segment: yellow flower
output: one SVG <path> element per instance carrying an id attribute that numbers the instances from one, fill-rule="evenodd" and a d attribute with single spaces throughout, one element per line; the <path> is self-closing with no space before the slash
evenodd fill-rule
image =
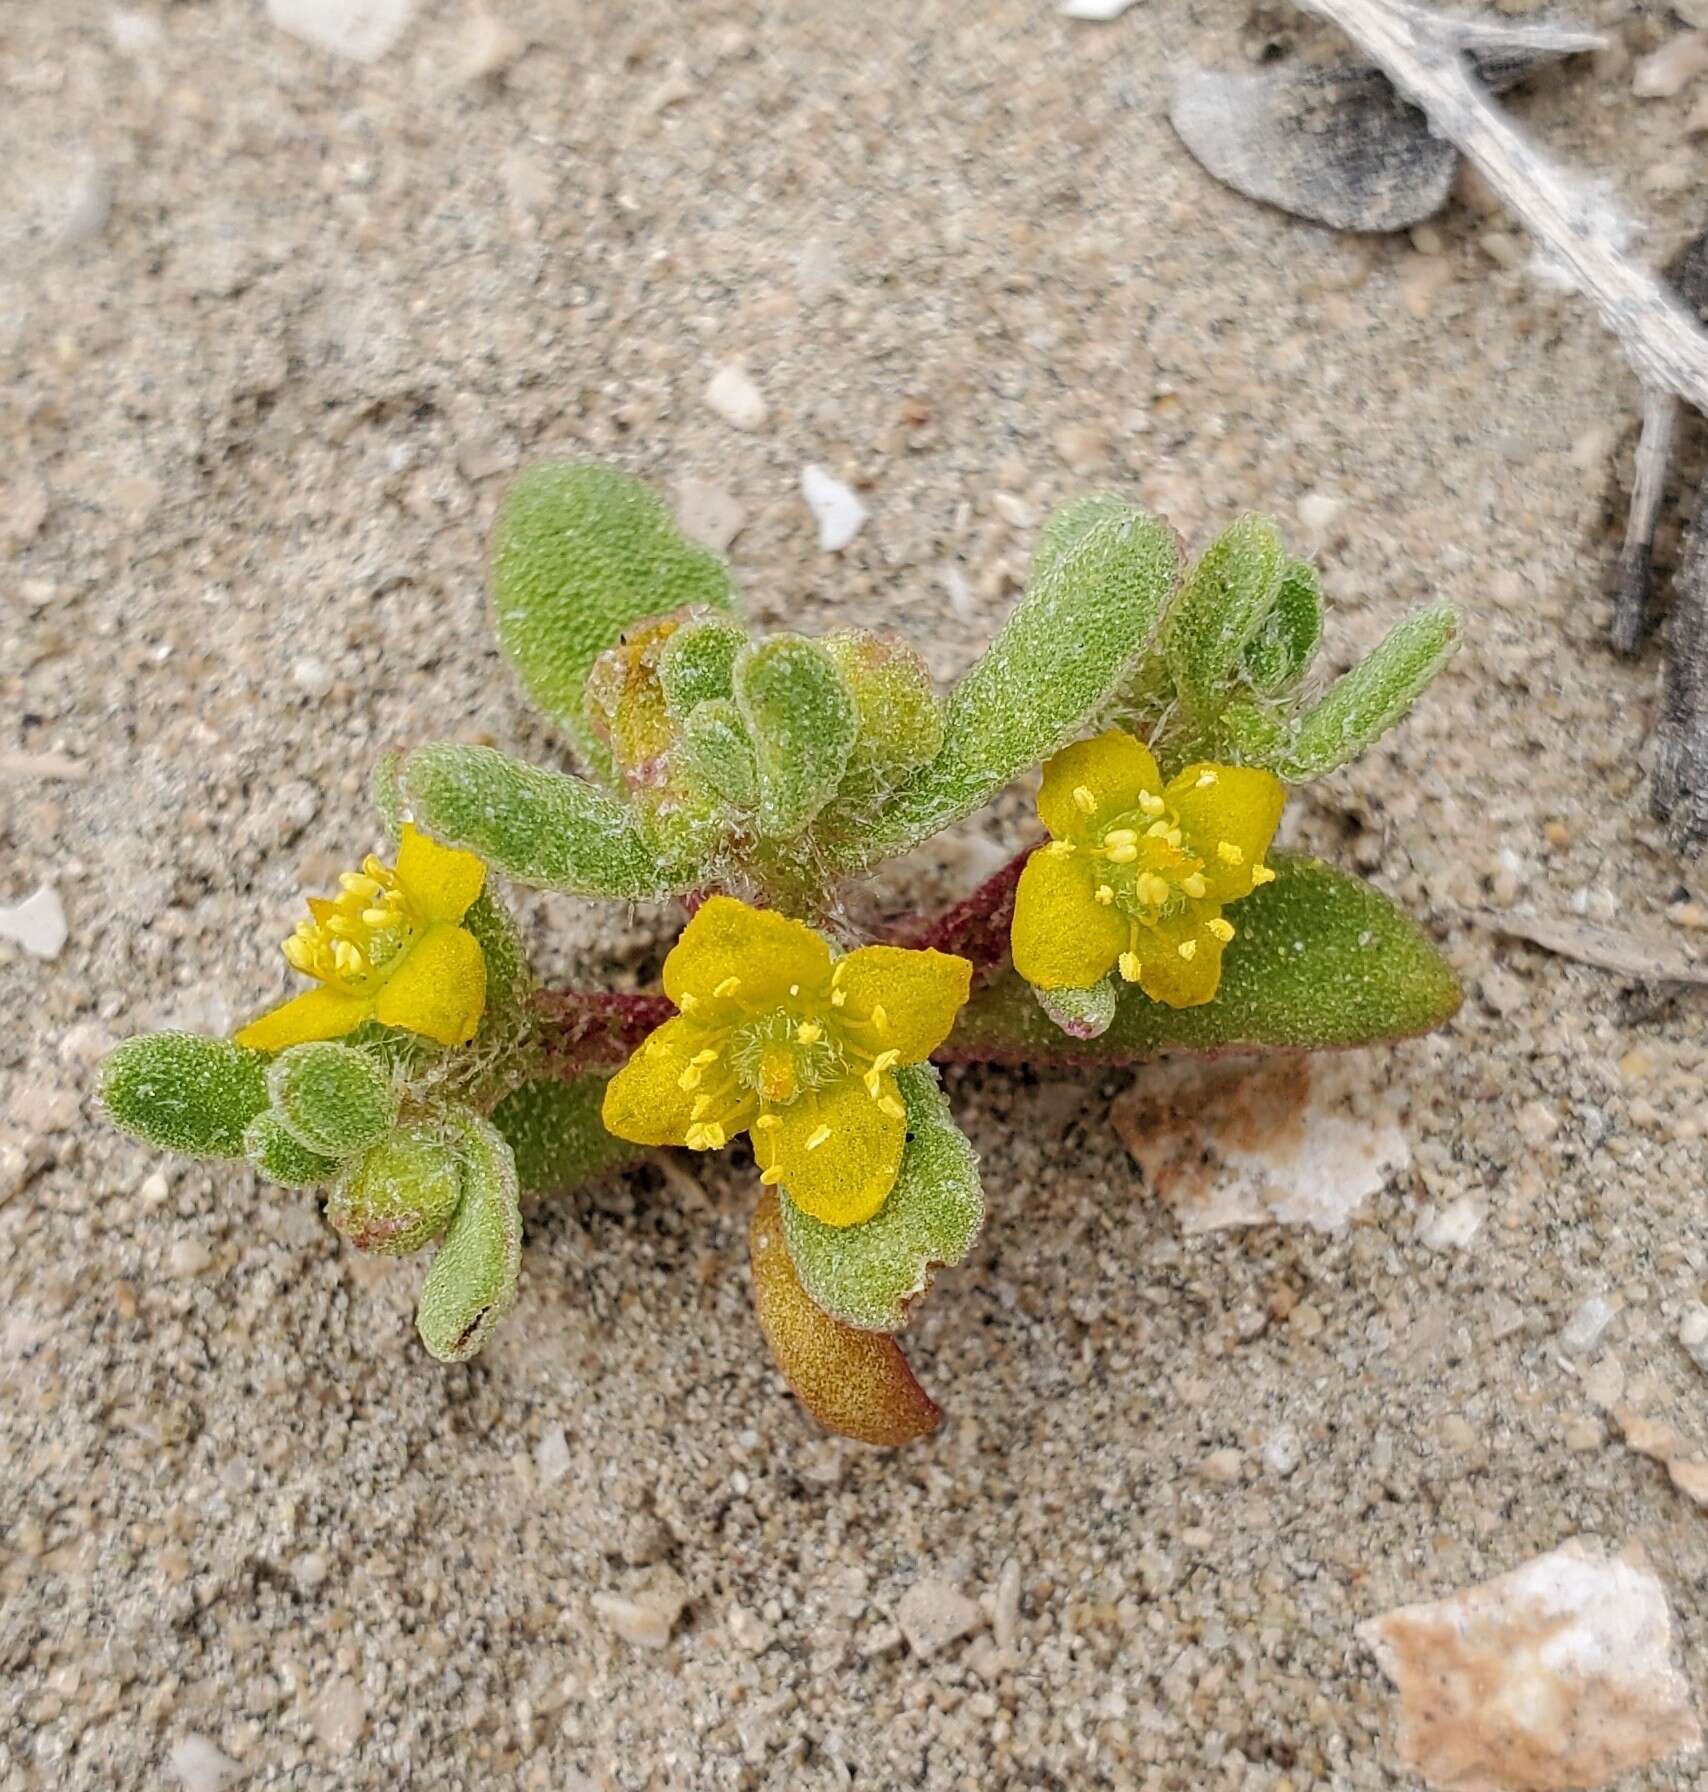
<path id="1" fill-rule="evenodd" d="M 359 871 L 341 874 L 341 893 L 334 899 L 309 898 L 310 915 L 282 945 L 291 966 L 316 980 L 318 986 L 257 1017 L 234 1036 L 237 1044 L 273 1053 L 300 1042 L 342 1037 L 370 1018 L 453 1047 L 470 1040 L 486 1005 L 486 963 L 478 940 L 459 924 L 483 888 L 486 867 L 477 856 L 442 846 L 405 823 L 395 871 L 370 854 Z"/>
<path id="2" fill-rule="evenodd" d="M 803 923 L 716 895 L 701 906 L 666 959 L 662 982 L 680 1014 L 654 1031 L 607 1087 L 602 1113 L 607 1130 L 632 1142 L 714 1151 L 739 1132 L 750 1131 L 765 1185 L 783 1184 L 795 1204 L 830 1226 L 854 1225 L 878 1212 L 894 1184 L 906 1139 L 906 1120 L 893 1069 L 921 1062 L 944 1041 L 969 992 L 971 965 L 963 958 L 928 950 L 869 945 L 835 959 L 827 942 Z"/>
<path id="3" fill-rule="evenodd" d="M 1113 967 L 1155 1000 L 1177 1008 L 1209 1002 L 1219 986 L 1222 951 L 1236 932 L 1221 911 L 1276 875 L 1263 862 L 1280 817 L 1285 794 L 1277 778 L 1259 769 L 1203 763 L 1189 765 L 1164 787 L 1150 750 L 1124 731 L 1114 729 L 1056 754 L 1046 765 L 1037 807 L 1052 840 L 1032 854 L 1018 884 L 1011 941 L 1015 967 L 1028 982 L 1043 990 L 1091 987 Z"/>

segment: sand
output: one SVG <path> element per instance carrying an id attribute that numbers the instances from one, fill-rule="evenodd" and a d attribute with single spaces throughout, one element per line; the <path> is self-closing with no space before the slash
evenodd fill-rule
<path id="1" fill-rule="evenodd" d="M 1641 792 L 1658 662 L 1616 663 L 1603 645 L 1637 386 L 1586 307 L 1533 277 L 1524 240 L 1473 188 L 1412 238 L 1361 240 L 1288 221 L 1212 184 L 1165 123 L 1170 58 L 1251 56 L 1294 31 L 1291 13 L 1150 0 L 1111 24 L 1070 23 L 1045 0 L 659 7 L 493 0 L 512 39 L 456 0 L 426 2 L 371 66 L 314 49 L 271 24 L 259 0 L 53 2 L 0 13 L 0 903 L 56 888 L 70 940 L 52 961 L 0 944 L 0 1789 L 218 1785 L 324 1788 L 1355 1788 L 1398 1785 L 1392 1694 L 1354 1628 L 1585 1535 L 1644 1555 L 1669 1594 L 1686 1676 L 1708 1665 L 1708 1535 L 1703 1516 L 1603 1415 L 1626 1405 L 1704 1441 L 1707 1382 L 1677 1337 L 1705 1290 L 1702 995 L 1668 1001 L 1496 934 L 1478 915 L 1525 906 L 1699 943 L 1705 873 L 1668 855 Z M 98 1122 L 91 1067 L 112 1040 L 168 1022 L 222 1031 L 286 987 L 277 945 L 309 889 L 374 843 L 363 783 L 380 747 L 448 734 L 562 761 L 498 659 L 483 617 L 483 538 L 507 474 L 545 451 L 601 455 L 669 488 L 696 480 L 746 513 L 730 558 L 763 623 L 900 627 L 950 679 L 1006 613 L 1049 505 L 1110 484 L 1155 505 L 1192 541 L 1254 505 L 1322 560 L 1338 664 L 1425 598 L 1462 606 L 1470 642 L 1413 722 L 1292 807 L 1293 840 L 1367 874 L 1432 927 L 1470 992 L 1449 1029 L 1391 1054 L 1413 1160 L 1342 1234 L 1282 1226 L 1191 1236 L 1142 1182 L 1108 1120 L 1126 1075 L 1081 1083 L 958 1071 L 950 1092 L 983 1159 L 991 1224 L 910 1332 L 913 1362 L 950 1417 L 928 1444 L 892 1455 L 826 1439 L 780 1389 L 748 1310 L 744 1237 L 752 1174 L 729 1156 L 693 1164 L 703 1197 L 648 1168 L 529 1212 L 521 1302 L 481 1361 L 446 1370 L 418 1349 L 409 1321 L 420 1266 L 357 1259 L 300 1197 L 233 1169 L 163 1162 Z M 1594 0 L 1617 47 L 1514 98 L 1515 115 L 1649 219 L 1656 261 L 1699 225 L 1701 146 L 1681 134 L 1704 85 L 1638 102 L 1631 65 L 1672 34 L 1665 12 Z M 609 984 L 649 977 L 675 918 L 522 897 L 541 968 Z M 824 553 L 799 480 L 809 462 L 854 488 L 871 517 L 842 553 Z M 924 881 L 948 888 L 1026 829 L 1018 794 Z M 745 367 L 766 415 L 737 429 L 704 396 L 727 364 Z M 1621 1782 L 1642 1789 L 1705 1784 L 1679 1760 Z"/>

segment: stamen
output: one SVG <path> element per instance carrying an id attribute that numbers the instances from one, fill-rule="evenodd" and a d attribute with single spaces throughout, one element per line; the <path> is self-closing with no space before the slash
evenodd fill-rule
<path id="1" fill-rule="evenodd" d="M 311 946 L 299 937 L 295 935 L 289 937 L 283 942 L 282 949 L 285 956 L 294 969 L 306 974 L 311 974 L 314 956 Z"/>
<path id="2" fill-rule="evenodd" d="M 1131 983 L 1138 982 L 1141 970 L 1140 960 L 1136 952 L 1129 951 L 1121 954 L 1118 963 L 1119 972 L 1124 981 Z"/>
<path id="3" fill-rule="evenodd" d="M 1110 848 L 1107 855 L 1112 864 L 1129 864 L 1136 860 L 1139 850 L 1136 844 L 1128 843 Z"/>
<path id="4" fill-rule="evenodd" d="M 348 940 L 339 940 L 333 950 L 333 961 L 338 971 L 347 976 L 358 975 L 368 967 L 361 951 Z"/>
<path id="5" fill-rule="evenodd" d="M 1094 812 L 1096 805 L 1096 799 L 1092 791 L 1084 785 L 1077 785 L 1072 792 L 1072 799 L 1081 812 L 1088 815 Z"/>
<path id="6" fill-rule="evenodd" d="M 1076 848 L 1072 841 L 1052 840 L 1043 849 L 1046 856 L 1054 858 L 1063 858 L 1074 855 Z"/>
<path id="7" fill-rule="evenodd" d="M 715 998 L 723 999 L 733 996 L 740 986 L 740 977 L 735 975 L 729 975 L 716 986 L 712 993 Z"/>
<path id="8" fill-rule="evenodd" d="M 1193 872 L 1181 881 L 1181 888 L 1188 897 L 1195 900 L 1202 899 L 1207 895 L 1208 887 L 1206 880 L 1201 873 Z"/>
<path id="9" fill-rule="evenodd" d="M 816 1150 L 831 1138 L 832 1132 L 830 1126 L 821 1124 L 806 1140 L 804 1148 L 809 1151 Z"/>
<path id="10" fill-rule="evenodd" d="M 369 908 L 362 911 L 360 918 L 363 924 L 373 931 L 388 931 L 400 925 L 402 917 L 393 910 L 384 908 Z"/>
<path id="11" fill-rule="evenodd" d="M 1233 925 L 1224 919 L 1217 917 L 1205 922 L 1206 931 L 1224 945 L 1234 939 L 1236 930 Z"/>
<path id="12" fill-rule="evenodd" d="M 389 887 L 394 881 L 394 874 L 373 853 L 364 857 L 361 867 L 362 872 L 377 884 Z"/>
<path id="13" fill-rule="evenodd" d="M 1251 874 L 1251 880 L 1254 888 L 1262 886 L 1274 881 L 1276 874 L 1274 870 L 1264 865 L 1258 865 L 1253 867 Z"/>
<path id="14" fill-rule="evenodd" d="M 880 1110 L 892 1118 L 900 1120 L 906 1118 L 906 1110 L 901 1101 L 892 1096 L 885 1096 L 878 1103 Z"/>
<path id="15" fill-rule="evenodd" d="M 688 1128 L 685 1141 L 690 1149 L 701 1150 L 720 1150 L 727 1141 L 723 1126 L 715 1121 Z"/>
<path id="16" fill-rule="evenodd" d="M 800 985 L 797 983 L 792 983 L 789 987 L 788 993 L 792 997 L 798 997 L 800 993 Z"/>
<path id="17" fill-rule="evenodd" d="M 1108 906 L 1112 904 L 1114 899 L 1114 890 L 1109 884 L 1102 884 L 1097 887 L 1094 893 L 1095 900 L 1101 905 Z"/>
<path id="18" fill-rule="evenodd" d="M 702 1094 L 697 1096 L 692 1104 L 690 1118 L 694 1121 L 700 1120 L 712 1104 L 712 1096 L 708 1094 Z"/>
<path id="19" fill-rule="evenodd" d="M 762 1112 L 753 1123 L 753 1131 L 765 1131 L 773 1129 L 783 1124 L 781 1116 L 773 1112 Z"/>
<path id="20" fill-rule="evenodd" d="M 717 1061 L 718 1057 L 718 1051 L 708 1048 L 696 1053 L 691 1062 L 696 1065 L 708 1065 Z"/>
<path id="21" fill-rule="evenodd" d="M 1159 794 L 1148 792 L 1140 792 L 1138 799 L 1138 805 L 1142 813 L 1153 818 L 1161 816 L 1164 812 L 1166 806 L 1164 800 Z"/>
<path id="22" fill-rule="evenodd" d="M 687 1015 L 699 1007 L 699 998 L 686 990 L 678 1000 L 677 1005 L 680 1012 Z"/>
<path id="23" fill-rule="evenodd" d="M 1147 907 L 1164 907 L 1168 902 L 1170 891 L 1167 881 L 1157 873 L 1144 872 L 1135 879 L 1134 892 L 1140 902 Z"/>
<path id="24" fill-rule="evenodd" d="M 679 1074 L 678 1087 L 685 1092 L 690 1092 L 698 1088 L 703 1079 L 703 1070 L 697 1065 L 692 1063 Z"/>
<path id="25" fill-rule="evenodd" d="M 1242 848 L 1235 843 L 1227 840 L 1219 841 L 1216 850 L 1219 860 L 1231 867 L 1237 867 L 1244 862 L 1244 854 Z"/>
<path id="26" fill-rule="evenodd" d="M 775 1187 L 783 1181 L 783 1172 L 780 1166 L 775 1166 L 763 1172 L 760 1179 L 762 1186 Z"/>
<path id="27" fill-rule="evenodd" d="M 832 1007 L 840 1009 L 845 1005 L 847 997 L 846 990 L 838 988 L 831 991 L 830 1000 Z"/>
<path id="28" fill-rule="evenodd" d="M 1120 828 L 1106 832 L 1103 837 L 1105 846 L 1114 847 L 1133 845 L 1139 837 L 1136 829 Z"/>
<path id="29" fill-rule="evenodd" d="M 816 1022 L 806 1021 L 799 1024 L 796 1029 L 796 1038 L 799 1043 L 810 1046 L 819 1042 L 823 1036 L 822 1026 Z"/>
<path id="30" fill-rule="evenodd" d="M 1177 949 L 1180 957 L 1184 960 L 1190 961 L 1194 958 L 1197 950 L 1197 941 L 1190 939 L 1180 943 Z"/>
<path id="31" fill-rule="evenodd" d="M 1154 821 L 1146 830 L 1146 838 L 1165 838 L 1169 831 L 1166 819 Z"/>
<path id="32" fill-rule="evenodd" d="M 357 941 L 363 937 L 363 931 L 359 923 L 342 914 L 335 914 L 325 924 L 326 930 L 336 939 L 347 941 Z"/>
<path id="33" fill-rule="evenodd" d="M 1200 773 L 1196 780 L 1196 789 L 1206 789 L 1212 787 L 1217 783 L 1217 774 L 1212 770 L 1205 770 Z"/>
<path id="34" fill-rule="evenodd" d="M 380 895 L 383 887 L 377 879 L 355 872 L 342 872 L 338 878 L 343 891 L 361 895 L 365 899 L 372 900 Z"/>
<path id="35" fill-rule="evenodd" d="M 870 1018 L 872 1026 L 881 1033 L 887 1029 L 887 1012 L 883 1005 L 880 1003 L 873 1006 Z"/>

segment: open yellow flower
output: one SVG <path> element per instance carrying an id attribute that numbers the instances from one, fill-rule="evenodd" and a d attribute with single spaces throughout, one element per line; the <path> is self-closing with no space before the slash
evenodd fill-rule
<path id="1" fill-rule="evenodd" d="M 906 1140 L 906 1119 L 893 1069 L 922 1062 L 947 1036 L 970 990 L 971 965 L 963 958 L 934 951 L 868 945 L 835 959 L 828 943 L 804 923 L 716 895 L 701 906 L 666 959 L 662 983 L 679 1014 L 654 1031 L 607 1086 L 602 1115 L 609 1132 L 637 1143 L 714 1151 L 739 1132 L 750 1131 L 765 1185 L 783 1184 L 794 1203 L 828 1225 L 853 1226 L 879 1211 L 894 1184 Z"/>
<path id="2" fill-rule="evenodd" d="M 484 886 L 486 867 L 477 856 L 442 846 L 405 823 L 395 871 L 370 854 L 359 871 L 341 874 L 341 893 L 334 899 L 309 898 L 310 915 L 282 945 L 291 966 L 316 980 L 316 987 L 259 1016 L 234 1035 L 237 1044 L 272 1053 L 302 1042 L 342 1037 L 371 1017 L 384 1025 L 415 1032 L 450 1047 L 471 1039 L 486 1005 L 486 962 L 478 941 L 460 923 Z"/>
<path id="3" fill-rule="evenodd" d="M 1221 911 L 1276 875 L 1264 863 L 1284 802 L 1283 786 L 1270 773 L 1253 768 L 1203 763 L 1190 764 L 1165 786 L 1150 750 L 1124 731 L 1113 729 L 1054 755 L 1045 768 L 1037 809 L 1052 839 L 1031 855 L 1017 888 L 1011 943 L 1016 970 L 1038 989 L 1089 988 L 1115 967 L 1149 996 L 1177 1009 L 1209 1002 L 1220 984 L 1222 950 L 1236 933 Z"/>

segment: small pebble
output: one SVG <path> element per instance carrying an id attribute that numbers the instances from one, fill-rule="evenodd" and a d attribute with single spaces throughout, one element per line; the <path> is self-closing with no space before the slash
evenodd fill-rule
<path id="1" fill-rule="evenodd" d="M 1678 1334 L 1680 1343 L 1700 1370 L 1708 1373 L 1708 1308 L 1698 1304 L 1688 1310 L 1681 1321 Z"/>
<path id="2" fill-rule="evenodd" d="M 685 476 L 678 482 L 676 508 L 678 524 L 689 540 L 717 554 L 723 554 L 745 525 L 746 512 L 741 504 L 724 488 Z"/>
<path id="3" fill-rule="evenodd" d="M 1036 512 L 1030 504 L 1016 494 L 1000 491 L 992 494 L 992 505 L 999 515 L 1013 527 L 1024 530 L 1035 527 L 1037 520 Z"/>
<path id="4" fill-rule="evenodd" d="M 665 1648 L 687 1602 L 687 1586 L 673 1569 L 662 1567 L 652 1570 L 649 1581 L 628 1594 L 596 1592 L 591 1601 L 594 1612 L 619 1638 L 636 1646 L 657 1649 Z"/>
<path id="5" fill-rule="evenodd" d="M 316 48 L 366 63 L 378 61 L 399 40 L 413 13 L 414 0 L 267 0 L 267 14 L 275 26 Z"/>
<path id="6" fill-rule="evenodd" d="M 768 410 L 765 399 L 743 366 L 733 362 L 720 368 L 711 379 L 705 394 L 706 403 L 721 418 L 735 428 L 749 432 L 759 430 L 767 420 Z"/>
<path id="7" fill-rule="evenodd" d="M 1428 1210 L 1421 1218 L 1418 1229 L 1419 1238 L 1426 1248 L 1435 1251 L 1466 1248 L 1481 1227 L 1484 1216 L 1483 1204 L 1467 1194 L 1439 1208 Z"/>
<path id="8" fill-rule="evenodd" d="M 847 486 L 818 465 L 808 464 L 802 469 L 801 486 L 803 495 L 818 524 L 819 546 L 824 551 L 837 552 L 849 545 L 867 520 L 868 512 L 858 496 Z"/>
<path id="9" fill-rule="evenodd" d="M 246 1775 L 246 1770 L 205 1737 L 193 1733 L 174 1744 L 168 1754 L 168 1766 L 186 1792 L 222 1792 Z"/>
<path id="10" fill-rule="evenodd" d="M 1652 53 L 1638 60 L 1633 68 L 1632 91 L 1637 98 L 1669 98 L 1675 96 L 1708 67 L 1708 36 L 1698 32 L 1684 32 L 1677 35 Z"/>
<path id="11" fill-rule="evenodd" d="M 12 940 L 32 956 L 48 960 L 56 958 L 67 942 L 68 926 L 61 900 L 53 887 L 44 885 L 19 904 L 9 907 L 0 905 L 0 939 Z"/>
<path id="12" fill-rule="evenodd" d="M 1242 1459 L 1239 1451 L 1231 1448 L 1224 1448 L 1211 1453 L 1199 1465 L 1200 1473 L 1208 1479 L 1227 1484 L 1238 1482 L 1242 1473 Z"/>
<path id="13" fill-rule="evenodd" d="M 1617 1310 L 1600 1296 L 1590 1296 L 1582 1302 L 1563 1326 L 1559 1335 L 1562 1347 L 1571 1355 L 1587 1355 L 1596 1350 Z"/>
<path id="14" fill-rule="evenodd" d="M 940 1577 L 928 1577 L 913 1584 L 896 1604 L 895 1619 L 912 1652 L 924 1661 L 974 1629 L 983 1617 L 978 1606 L 952 1583 Z"/>
<path id="15" fill-rule="evenodd" d="M 341 1675 L 325 1686 L 314 1699 L 310 1712 L 311 1723 L 322 1747 L 332 1754 L 348 1754 L 359 1742 L 366 1723 L 366 1706 L 362 1693 L 350 1678 Z"/>
<path id="16" fill-rule="evenodd" d="M 327 1578 L 329 1570 L 326 1557 L 319 1552 L 308 1552 L 297 1559 L 293 1570 L 294 1576 L 299 1586 L 311 1590 L 323 1584 Z"/>
<path id="17" fill-rule="evenodd" d="M 1314 491 L 1301 496 L 1296 509 L 1301 526 L 1314 535 L 1321 535 L 1327 531 L 1343 509 L 1346 500 L 1329 492 Z"/>
<path id="18" fill-rule="evenodd" d="M 1012 1556 L 1005 1560 L 999 1573 L 992 1609 L 992 1630 L 996 1646 L 1003 1651 L 1012 1651 L 1018 1638 L 1021 1573 L 1018 1560 Z"/>
<path id="19" fill-rule="evenodd" d="M 534 1452 L 535 1466 L 541 1482 L 549 1485 L 563 1479 L 571 1465 L 571 1456 L 564 1428 L 560 1425 L 552 1425 L 545 1430 L 536 1445 Z"/>
<path id="20" fill-rule="evenodd" d="M 168 1269 L 173 1276 L 185 1278 L 198 1276 L 206 1271 L 213 1263 L 213 1253 L 202 1240 L 194 1238 L 176 1240 L 168 1255 Z"/>
<path id="21" fill-rule="evenodd" d="M 526 47 L 526 39 L 505 21 L 491 14 L 483 12 L 475 15 L 464 28 L 460 59 L 463 80 L 472 83 L 497 77 L 520 59 Z"/>
<path id="22" fill-rule="evenodd" d="M 1264 1442 L 1261 1449 L 1261 1459 L 1266 1470 L 1277 1477 L 1284 1478 L 1291 1475 L 1299 1465 L 1302 1453 L 1300 1437 L 1295 1427 L 1284 1425 L 1277 1428 Z"/>
<path id="23" fill-rule="evenodd" d="M 737 1647 L 749 1654 L 761 1654 L 769 1645 L 772 1636 L 769 1628 L 756 1616 L 740 1605 L 730 1607 L 726 1620 L 726 1627 L 731 1638 Z"/>
<path id="24" fill-rule="evenodd" d="M 310 697 L 318 700 L 329 694 L 334 684 L 334 675 L 330 667 L 322 660 L 313 656 L 305 656 L 295 661 L 292 667 L 291 676 L 297 687 Z"/>
<path id="25" fill-rule="evenodd" d="M 1096 22 L 1108 22 L 1117 19 L 1134 4 L 1137 0 L 1061 0 L 1060 11 L 1063 16 L 1071 19 Z"/>

